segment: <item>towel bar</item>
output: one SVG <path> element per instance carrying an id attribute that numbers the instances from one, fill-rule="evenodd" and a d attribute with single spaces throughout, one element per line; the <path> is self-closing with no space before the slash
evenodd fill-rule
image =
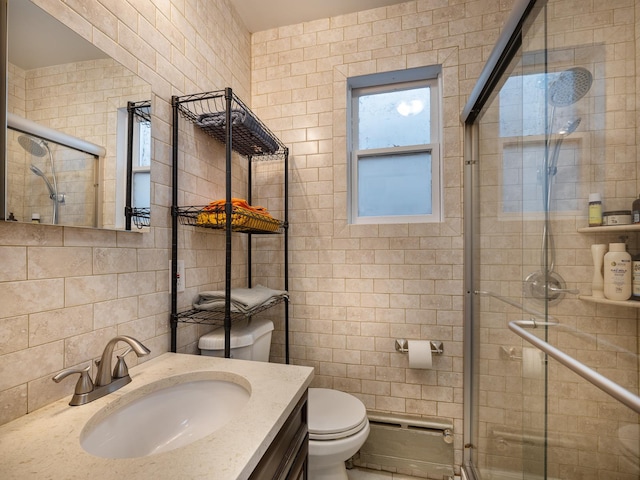
<path id="1" fill-rule="evenodd" d="M 599 388 L 636 412 L 640 414 L 640 397 L 608 378 L 587 366 L 564 352 L 525 330 L 527 328 L 536 328 L 538 324 L 529 320 L 513 320 L 508 323 L 509 329 L 519 336 L 556 360 L 595 386 Z"/>

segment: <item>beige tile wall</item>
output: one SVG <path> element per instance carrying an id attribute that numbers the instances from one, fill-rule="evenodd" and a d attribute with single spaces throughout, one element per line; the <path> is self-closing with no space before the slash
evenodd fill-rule
<path id="1" fill-rule="evenodd" d="M 171 165 L 171 96 L 231 86 L 291 148 L 291 361 L 316 367 L 316 384 L 356 393 L 370 409 L 442 417 L 455 421 L 457 465 L 462 461 L 462 130 L 458 115 L 514 2 L 493 0 L 459 2 L 423 0 L 248 35 L 226 1 L 120 2 L 36 1 L 153 85 L 153 208 L 151 233 L 144 234 L 26 225 L 0 225 L 0 252 L 7 265 L 0 274 L 0 339 L 0 398 L 3 422 L 71 393 L 73 381 L 55 385 L 49 377 L 63 367 L 85 364 L 99 355 L 106 340 L 117 333 L 133 334 L 145 342 L 156 355 L 168 349 L 168 264 L 170 244 L 169 218 Z M 346 225 L 345 83 L 348 76 L 433 64 L 443 64 L 444 112 L 443 134 L 445 222 L 435 225 L 352 226 Z M 197 204 L 223 195 L 221 148 L 189 127 L 181 125 L 179 204 Z M 222 236 L 182 228 L 179 233 L 180 255 L 187 265 L 186 292 L 177 298 L 181 308 L 186 307 L 197 290 L 223 286 Z M 406 356 L 394 352 L 395 337 L 443 340 L 446 354 L 435 359 L 432 371 L 409 370 Z M 257 265 L 258 281 L 278 288 L 279 278 L 266 263 L 278 265 L 279 246 L 275 240 L 255 240 L 269 260 Z M 282 174 L 277 164 L 260 165 L 262 204 L 278 212 L 283 206 L 267 186 Z M 180 329 L 179 349 L 191 352 L 202 329 L 187 324 Z M 237 159 L 234 170 L 234 194 L 242 195 L 246 173 Z M 282 359 L 282 324 L 275 335 L 274 360 Z M 234 278 L 242 281 L 244 259 L 235 255 Z M 235 251 L 246 248 L 245 239 L 233 238 Z"/>
<path id="2" fill-rule="evenodd" d="M 118 334 L 134 335 L 152 350 L 151 358 L 169 350 L 169 264 L 171 240 L 170 230 L 171 128 L 171 95 L 199 92 L 231 86 L 247 99 L 250 91 L 250 37 L 227 1 L 203 2 L 179 1 L 169 2 L 97 2 L 41 0 L 35 2 L 98 46 L 151 85 L 153 114 L 152 229 L 144 234 L 111 231 L 0 222 L 0 338 L 0 423 L 4 423 L 73 392 L 74 380 L 56 384 L 50 380 L 54 373 L 64 368 L 89 364 L 99 357 L 108 339 Z M 216 254 L 222 247 L 215 236 L 181 231 L 180 246 L 193 271 L 187 276 L 192 284 L 211 284 L 222 261 Z M 201 178 L 212 178 L 203 189 L 217 195 L 222 191 L 221 166 L 210 159 L 201 160 Z M 195 151 L 190 148 L 180 159 L 193 171 Z M 135 355 L 128 355 L 128 364 L 136 364 Z M 24 91 L 12 91 L 24 100 Z M 200 147 L 208 147 L 206 140 L 200 139 Z M 181 189 L 181 202 L 188 195 Z"/>
<path id="3" fill-rule="evenodd" d="M 456 464 L 461 462 L 462 436 L 462 326 L 463 322 L 462 133 L 459 114 L 513 2 L 483 1 L 459 2 L 435 1 L 412 1 L 403 4 L 260 32 L 252 36 L 252 103 L 255 111 L 270 124 L 291 148 L 291 267 L 292 329 L 291 349 L 293 362 L 316 367 L 315 385 L 345 390 L 358 396 L 370 410 L 447 418 L 454 422 L 456 434 Z M 385 225 L 348 225 L 346 205 L 346 83 L 347 77 L 441 63 L 443 74 L 443 137 L 445 222 L 439 224 Z M 443 340 L 446 354 L 435 358 L 433 370 L 409 370 L 407 357 L 394 351 L 395 338 Z"/>

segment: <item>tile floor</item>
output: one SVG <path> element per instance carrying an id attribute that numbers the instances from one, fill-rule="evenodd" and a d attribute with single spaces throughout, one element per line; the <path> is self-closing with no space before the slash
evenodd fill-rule
<path id="1" fill-rule="evenodd" d="M 349 480 L 425 480 L 396 473 L 385 472 L 372 470 L 362 469 L 355 467 L 353 469 L 347 470 Z"/>
<path id="2" fill-rule="evenodd" d="M 347 470 L 349 480 L 426 480 L 422 478 L 418 478 L 397 473 L 393 473 L 373 470 L 363 469 L 355 467 Z M 456 476 L 453 480 L 461 480 L 460 476 Z"/>

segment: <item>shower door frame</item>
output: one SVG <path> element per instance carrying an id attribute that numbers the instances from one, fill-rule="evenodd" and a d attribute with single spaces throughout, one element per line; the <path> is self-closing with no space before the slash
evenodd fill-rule
<path id="1" fill-rule="evenodd" d="M 477 174 L 479 126 L 476 120 L 497 83 L 522 44 L 523 26 L 526 19 L 531 15 L 536 15 L 546 4 L 548 0 L 516 0 L 511 13 L 497 41 L 461 114 L 461 120 L 464 125 L 464 158 L 465 166 L 463 175 L 464 189 L 464 271 L 465 285 L 464 348 L 464 404 L 463 427 L 464 446 L 463 455 L 463 471 L 470 480 L 478 479 L 475 456 L 477 432 L 475 432 L 474 420 L 477 416 L 477 388 L 475 384 L 473 366 L 478 358 L 478 342 L 473 333 L 473 321 L 475 314 L 474 274 L 477 270 L 475 263 L 477 256 L 473 253 L 477 243 L 475 237 L 477 230 L 475 224 L 478 199 L 474 197 L 476 190 L 468 187 L 473 184 Z"/>

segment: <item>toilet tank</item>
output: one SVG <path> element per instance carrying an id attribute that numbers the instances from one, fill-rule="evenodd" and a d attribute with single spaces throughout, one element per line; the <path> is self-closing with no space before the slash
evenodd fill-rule
<path id="1" fill-rule="evenodd" d="M 269 357 L 272 333 L 274 326 L 272 320 L 249 318 L 232 323 L 230 335 L 230 358 L 269 362 Z M 225 338 L 224 337 L 224 327 L 220 326 L 214 330 L 202 336 L 199 340 L 199 347 L 201 354 L 207 356 L 224 357 Z"/>

